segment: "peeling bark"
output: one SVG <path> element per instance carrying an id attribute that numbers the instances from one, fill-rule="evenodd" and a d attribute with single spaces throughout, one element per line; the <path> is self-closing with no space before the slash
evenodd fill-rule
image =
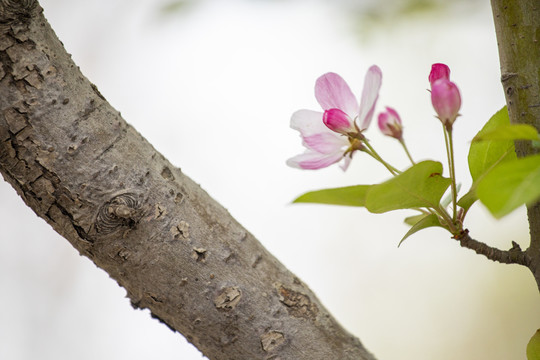
<path id="1" fill-rule="evenodd" d="M 373 359 L 357 338 L 348 333 L 335 321 L 309 288 L 281 264 L 247 231 L 197 185 L 161 155 L 107 103 L 96 87 L 81 74 L 48 24 L 37 1 L 0 1 L 0 172 L 29 206 L 77 249 L 124 287 L 134 308 L 149 308 L 153 316 L 174 330 L 181 333 L 211 359 Z"/>

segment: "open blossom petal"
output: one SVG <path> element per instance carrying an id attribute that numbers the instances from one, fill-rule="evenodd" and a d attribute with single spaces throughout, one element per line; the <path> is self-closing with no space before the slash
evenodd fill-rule
<path id="1" fill-rule="evenodd" d="M 450 72 L 450 70 L 448 66 L 444 64 L 440 63 L 436 63 L 432 65 L 432 67 L 431 71 L 429 75 L 429 81 L 433 86 L 433 84 L 436 80 L 443 79 L 449 80 Z"/>
<path id="2" fill-rule="evenodd" d="M 322 118 L 323 114 L 320 112 L 308 110 L 298 110 L 291 116 L 291 128 L 299 131 L 303 141 L 303 145 L 310 149 L 326 154 L 338 151 L 344 152 L 346 150 L 340 150 L 349 145 L 349 143 L 346 137 L 334 132 L 324 125 Z"/>
<path id="3" fill-rule="evenodd" d="M 328 132 L 316 134 L 307 137 L 303 137 L 303 143 L 307 148 L 312 149 L 320 153 L 327 154 L 336 152 L 340 152 L 343 154 L 345 150 L 344 147 L 349 145 L 347 138 L 338 135 L 332 132 L 328 131 Z"/>
<path id="4" fill-rule="evenodd" d="M 323 168 L 333 164 L 340 161 L 343 157 L 343 152 L 339 152 L 328 154 L 324 154 L 316 152 L 308 151 L 287 160 L 287 165 L 298 168 L 305 169 L 314 170 Z"/>
<path id="5" fill-rule="evenodd" d="M 364 86 L 360 102 L 360 111 L 358 117 L 359 125 L 361 129 L 367 129 L 369 126 L 373 116 L 376 103 L 378 99 L 378 96 L 382 81 L 382 73 L 379 67 L 373 64 L 369 69 L 365 77 Z"/>
<path id="6" fill-rule="evenodd" d="M 324 110 L 335 108 L 340 109 L 353 118 L 355 117 L 358 111 L 358 103 L 356 99 L 345 80 L 335 73 L 330 72 L 323 75 L 317 79 L 315 87 L 315 97 L 323 109 Z"/>
<path id="7" fill-rule="evenodd" d="M 329 130 L 324 124 L 322 120 L 323 114 L 322 112 L 309 110 L 299 110 L 294 112 L 291 118 L 290 126 L 291 128 L 299 131 L 303 137 L 305 137 L 324 132 L 328 132 Z"/>
<path id="8" fill-rule="evenodd" d="M 339 109 L 333 109 L 325 110 L 323 117 L 323 123 L 331 130 L 338 133 L 345 134 L 356 131 L 353 121 L 346 113 Z"/>
<path id="9" fill-rule="evenodd" d="M 352 159 L 353 153 L 350 154 L 350 155 L 343 157 L 344 161 L 339 165 L 342 170 L 345 171 L 346 171 L 349 166 L 350 163 Z"/>
<path id="10" fill-rule="evenodd" d="M 344 157 L 344 153 L 349 145 L 348 138 L 339 134 L 334 132 L 324 125 L 322 118 L 323 114 L 319 112 L 307 110 L 299 110 L 292 115 L 291 122 L 291 127 L 299 131 L 303 140 L 303 144 L 308 150 L 304 153 L 296 156 L 286 161 L 289 166 L 304 169 L 319 169 L 330 165 L 340 161 Z"/>

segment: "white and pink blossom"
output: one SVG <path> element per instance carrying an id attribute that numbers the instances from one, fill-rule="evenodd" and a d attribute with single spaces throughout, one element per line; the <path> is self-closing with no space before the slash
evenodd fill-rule
<path id="1" fill-rule="evenodd" d="M 366 75 L 363 89 L 359 104 L 346 82 L 336 73 L 326 73 L 317 79 L 315 87 L 315 96 L 324 111 L 299 110 L 291 116 L 291 127 L 300 132 L 302 142 L 306 149 L 304 153 L 291 158 L 286 162 L 290 166 L 305 169 L 320 169 L 341 161 L 341 169 L 346 170 L 355 151 L 362 149 L 362 132 L 368 128 L 373 116 L 382 80 L 382 72 L 376 65 L 370 67 Z"/>

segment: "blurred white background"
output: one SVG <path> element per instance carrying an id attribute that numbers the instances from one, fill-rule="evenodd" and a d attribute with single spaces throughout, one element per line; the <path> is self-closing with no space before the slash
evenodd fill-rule
<path id="1" fill-rule="evenodd" d="M 525 268 L 496 264 L 461 247 L 440 229 L 430 229 L 413 236 L 397 249 L 397 243 L 408 228 L 401 223 L 406 211 L 374 216 L 362 209 L 314 205 L 290 205 L 295 197 L 308 190 L 380 181 L 388 177 L 383 168 L 367 157 L 357 156 L 345 174 L 336 166 L 315 172 L 288 168 L 284 160 L 303 151 L 298 133 L 289 128 L 290 115 L 299 108 L 319 109 L 313 94 L 314 80 L 326 71 L 338 72 L 348 81 L 355 94 L 360 95 L 364 73 L 371 64 L 378 64 L 384 73 L 378 111 L 385 105 L 396 107 L 404 123 L 406 140 L 415 159 L 445 159 L 441 128 L 429 102 L 427 75 L 433 62 L 444 62 L 452 68 L 452 79 L 461 89 L 463 101 L 462 114 L 455 126 L 457 174 L 466 189 L 471 180 L 465 165 L 469 142 L 486 120 L 504 105 L 495 36 L 488 1 L 460 1 L 434 10 L 411 6 L 430 2 L 398 1 L 377 2 L 256 0 L 159 2 L 155 0 L 41 0 L 47 18 L 85 75 L 98 86 L 103 95 L 162 153 L 209 192 L 290 269 L 315 291 L 328 309 L 380 359 L 451 360 L 494 360 L 525 359 L 525 345 L 540 323 L 540 298 L 533 278 Z M 0 359 L 28 360 L 41 359 L 204 359 L 194 347 L 149 316 L 148 311 L 133 311 L 121 288 L 27 208 L 8 184 L 0 181 Z M 507 250 L 512 240 L 528 247 L 528 229 L 524 208 L 496 223 L 479 204 L 468 215 L 467 224 L 473 237 Z M 397 142 L 382 137 L 374 126 L 366 133 L 378 150 L 394 164 L 408 164 Z"/>

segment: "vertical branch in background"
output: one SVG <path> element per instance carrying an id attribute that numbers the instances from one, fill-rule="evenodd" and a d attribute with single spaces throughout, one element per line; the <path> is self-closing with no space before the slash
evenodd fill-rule
<path id="1" fill-rule="evenodd" d="M 529 124 L 536 127 L 540 132 L 540 6 L 540 2 L 536 0 L 491 0 L 498 45 L 501 69 L 501 78 L 511 122 Z M 530 266 L 540 290 L 540 202 L 527 206 L 530 231 L 531 244 L 527 252 L 532 261 Z M 530 141 L 520 141 L 516 143 L 517 154 L 521 157 L 534 154 L 539 152 L 539 148 L 534 148 Z"/>

